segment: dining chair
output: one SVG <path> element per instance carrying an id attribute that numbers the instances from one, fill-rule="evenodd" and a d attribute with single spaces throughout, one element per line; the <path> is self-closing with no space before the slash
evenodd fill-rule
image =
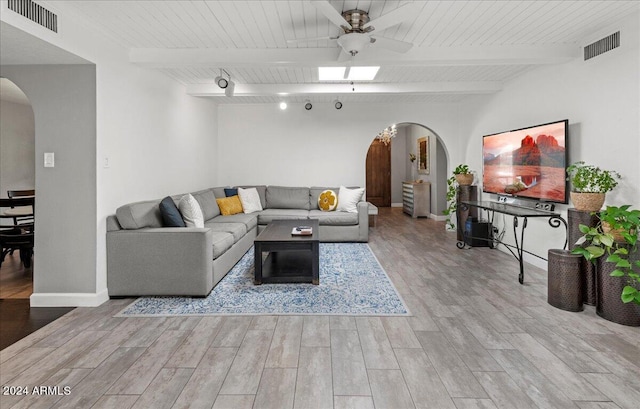
<path id="1" fill-rule="evenodd" d="M 21 197 L 35 197 L 35 192 L 34 188 L 29 190 L 7 190 L 7 197 L 11 199 Z M 28 223 L 33 222 L 33 217 L 25 217 L 19 216 L 14 218 L 14 226 L 22 222 L 26 222 Z"/>
<path id="2" fill-rule="evenodd" d="M 25 268 L 30 268 L 32 259 L 34 243 L 34 216 L 33 212 L 35 199 L 34 197 L 17 197 L 19 198 L 0 199 L 0 267 L 2 264 L 7 254 L 11 253 L 15 250 L 20 251 L 20 259 Z M 18 223 L 11 223 L 17 215 L 26 220 L 31 220 L 31 222 L 26 222 L 23 220 Z M 31 209 L 30 213 L 26 209 Z"/>

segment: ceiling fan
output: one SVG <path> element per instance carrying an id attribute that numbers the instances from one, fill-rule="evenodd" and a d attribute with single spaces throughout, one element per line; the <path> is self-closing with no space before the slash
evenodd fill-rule
<path id="1" fill-rule="evenodd" d="M 291 43 L 325 40 L 336 40 L 344 52 L 340 55 L 339 59 L 354 57 L 368 47 L 384 48 L 399 53 L 405 53 L 412 47 L 412 43 L 397 40 L 376 35 L 375 31 L 379 32 L 387 28 L 401 23 L 405 20 L 415 15 L 420 4 L 412 3 L 406 4 L 374 20 L 370 20 L 368 13 L 362 10 L 354 9 L 340 13 L 327 1 L 319 0 L 311 1 L 312 5 L 328 18 L 332 23 L 340 27 L 343 33 L 335 37 L 326 36 L 324 37 L 287 40 Z"/>

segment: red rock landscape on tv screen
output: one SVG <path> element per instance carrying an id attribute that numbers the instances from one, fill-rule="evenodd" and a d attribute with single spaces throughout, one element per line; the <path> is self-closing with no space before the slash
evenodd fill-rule
<path id="1" fill-rule="evenodd" d="M 483 142 L 483 191 L 501 194 L 508 194 L 550 201 L 565 202 L 565 169 L 566 165 L 565 146 L 565 121 L 521 130 L 485 136 Z"/>

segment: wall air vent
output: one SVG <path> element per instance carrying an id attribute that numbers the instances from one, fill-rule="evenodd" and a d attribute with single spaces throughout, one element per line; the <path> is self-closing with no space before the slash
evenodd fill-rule
<path id="1" fill-rule="evenodd" d="M 609 51 L 616 48 L 620 46 L 620 30 L 610 35 L 595 42 L 584 47 L 584 61 L 585 61 Z"/>
<path id="2" fill-rule="evenodd" d="M 57 15 L 32 1 L 33 0 L 8 0 L 8 8 L 13 11 L 52 31 L 57 33 Z"/>

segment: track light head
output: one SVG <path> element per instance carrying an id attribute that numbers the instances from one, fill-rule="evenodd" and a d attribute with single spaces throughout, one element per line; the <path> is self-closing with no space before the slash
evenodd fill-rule
<path id="1" fill-rule="evenodd" d="M 228 87 L 229 83 L 229 81 L 225 78 L 221 76 L 219 76 L 215 78 L 215 81 L 218 86 L 223 89 L 225 89 Z"/>
<path id="2" fill-rule="evenodd" d="M 232 81 L 228 81 L 227 85 L 225 89 L 225 94 L 227 97 L 231 97 L 234 95 L 235 83 Z"/>
<path id="3" fill-rule="evenodd" d="M 304 106 L 305 110 L 310 110 L 312 109 L 312 105 L 310 101 L 310 100 L 307 99 Z"/>
<path id="4" fill-rule="evenodd" d="M 338 110 L 340 110 L 341 109 L 343 105 L 342 102 L 340 102 L 337 98 L 334 102 L 334 107 Z"/>

